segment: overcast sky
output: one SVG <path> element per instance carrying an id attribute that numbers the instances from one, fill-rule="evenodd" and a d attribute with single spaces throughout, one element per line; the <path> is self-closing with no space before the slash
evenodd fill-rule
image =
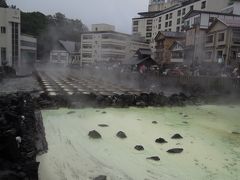
<path id="1" fill-rule="evenodd" d="M 7 0 L 8 5 L 15 5 L 23 11 L 27 12 L 38 11 L 42 12 L 47 15 L 51 14 L 55 14 L 56 12 L 60 12 L 66 15 L 67 17 L 75 19 L 81 19 L 83 23 L 87 25 L 90 29 L 90 25 L 94 23 L 105 23 L 112 24 L 116 26 L 116 30 L 121 32 L 130 33 L 131 31 L 131 18 L 136 17 L 138 12 L 145 11 L 147 10 L 149 0 Z"/>

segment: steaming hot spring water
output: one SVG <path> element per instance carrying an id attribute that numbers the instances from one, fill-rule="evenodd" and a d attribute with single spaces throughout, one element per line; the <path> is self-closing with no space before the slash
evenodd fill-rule
<path id="1" fill-rule="evenodd" d="M 49 147 L 48 153 L 38 157 L 38 161 L 40 162 L 39 175 L 40 180 L 85 180 L 92 179 L 100 175 L 106 175 L 108 180 L 200 180 L 205 179 L 228 180 L 240 180 L 240 134 L 240 106 L 218 106 L 209 105 L 205 106 L 196 106 L 169 108 L 148 108 L 140 109 L 136 108 L 122 109 L 95 109 L 91 108 L 76 110 L 65 109 L 42 111 L 47 139 Z M 91 139 L 87 134 L 92 130 L 97 130 L 101 135 L 102 139 Z M 173 148 L 184 148 L 183 152 L 179 154 L 172 154 L 165 152 Z M 127 138 L 121 139 L 115 136 L 118 131 L 126 132 Z M 168 143 L 160 144 L 154 143 L 158 137 L 164 138 Z M 172 135 L 179 133 L 184 139 L 171 139 Z M 146 158 L 158 155 L 161 161 L 154 161 Z M 137 145 L 143 145 L 144 151 L 138 151 L 133 148 Z M 107 124 L 109 127 L 100 127 L 99 124 Z"/>

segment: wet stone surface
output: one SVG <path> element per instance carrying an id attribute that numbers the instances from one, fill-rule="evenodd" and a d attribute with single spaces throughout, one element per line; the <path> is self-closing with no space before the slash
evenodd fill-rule
<path id="1" fill-rule="evenodd" d="M 89 132 L 88 135 L 90 138 L 97 139 L 101 139 L 102 137 L 100 133 L 95 130 L 93 130 Z"/>
<path id="2" fill-rule="evenodd" d="M 172 136 L 171 139 L 183 139 L 183 138 L 180 134 L 176 134 Z"/>
<path id="3" fill-rule="evenodd" d="M 141 145 L 136 145 L 134 148 L 139 151 L 143 151 L 144 149 L 145 148 Z"/>
<path id="4" fill-rule="evenodd" d="M 127 136 L 124 132 L 120 131 L 115 135 L 121 139 L 123 139 L 127 138 Z"/>
<path id="5" fill-rule="evenodd" d="M 151 156 L 153 157 L 149 157 L 146 159 L 156 161 L 160 161 L 160 158 L 157 156 Z"/>
<path id="6" fill-rule="evenodd" d="M 183 149 L 181 148 L 172 148 L 174 149 L 170 149 L 166 152 L 173 154 L 176 154 L 184 152 L 183 151 Z"/>

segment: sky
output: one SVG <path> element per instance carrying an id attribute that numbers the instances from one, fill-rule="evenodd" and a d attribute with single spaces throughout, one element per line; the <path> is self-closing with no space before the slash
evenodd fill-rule
<path id="1" fill-rule="evenodd" d="M 66 17 L 74 19 L 80 19 L 86 25 L 90 28 L 91 24 L 98 23 L 106 23 L 111 24 L 116 26 L 116 31 L 127 33 L 131 33 L 132 18 L 138 16 L 137 14 L 138 12 L 147 11 L 148 4 L 149 0 L 6 0 L 9 5 L 16 5 L 20 9 L 25 12 L 39 11 L 47 15 L 52 15 L 56 13 L 56 12 L 60 12 L 66 15 Z"/>

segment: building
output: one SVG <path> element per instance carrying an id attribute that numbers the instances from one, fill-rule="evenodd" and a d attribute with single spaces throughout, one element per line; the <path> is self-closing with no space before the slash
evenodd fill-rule
<path id="1" fill-rule="evenodd" d="M 235 65 L 239 63 L 240 63 L 240 20 L 238 19 L 217 19 L 210 27 L 207 33 L 206 39 L 205 50 L 205 61 L 207 62 L 222 63 L 226 65 Z"/>
<path id="2" fill-rule="evenodd" d="M 93 31 L 89 32 L 83 33 L 81 37 L 81 61 L 83 64 L 96 63 L 112 62 L 119 63 L 133 56 L 139 48 L 147 48 L 150 46 L 149 45 L 140 39 L 137 38 L 128 34 L 121 33 L 119 32 L 113 31 L 113 26 L 105 24 L 97 24 L 92 26 Z M 99 30 L 103 30 L 104 31 L 99 31 Z"/>
<path id="3" fill-rule="evenodd" d="M 149 48 L 141 48 L 137 50 L 136 54 L 132 57 L 123 62 L 123 65 L 124 67 L 133 71 L 138 71 L 143 70 L 142 68 L 144 67 L 145 70 L 149 70 L 154 66 L 158 66 L 158 65 L 151 57 L 151 49 Z"/>
<path id="4" fill-rule="evenodd" d="M 170 62 L 177 65 L 179 64 L 183 64 L 184 62 L 184 55 L 185 45 L 185 41 L 175 41 L 171 47 L 169 49 L 171 52 L 171 57 Z"/>
<path id="5" fill-rule="evenodd" d="M 20 14 L 20 10 L 12 8 L 9 8 L 4 0 L 0 0 L 0 66 L 5 65 L 11 66 L 15 68 L 19 66 L 20 62 L 21 53 L 20 50 L 20 35 L 21 37 L 20 30 L 21 32 L 20 25 L 21 21 Z"/>
<path id="6" fill-rule="evenodd" d="M 170 64 L 171 62 L 171 49 L 170 49 L 176 41 L 181 41 L 185 40 L 185 33 L 183 32 L 177 32 L 161 31 L 163 32 L 159 32 L 155 39 L 156 44 L 155 49 L 154 58 L 158 63 L 163 65 L 164 64 Z"/>
<path id="7" fill-rule="evenodd" d="M 80 48 L 80 43 L 69 41 L 65 41 L 59 40 L 53 49 L 50 53 L 50 63 L 62 65 L 66 66 L 69 65 L 80 65 L 81 61 Z"/>
<path id="8" fill-rule="evenodd" d="M 141 16 L 140 17 L 134 18 L 132 20 L 132 33 L 134 34 L 138 34 L 142 37 L 143 37 L 149 42 L 153 41 L 157 34 L 161 31 L 173 31 L 175 32 L 184 31 L 184 21 L 183 17 L 189 12 L 193 10 L 197 10 L 208 11 L 218 12 L 222 10 L 224 8 L 228 6 L 229 0 L 217 0 L 217 4 L 215 0 L 186 0 L 188 1 L 179 2 L 172 6 L 166 9 L 158 11 L 153 11 L 143 12 L 137 13 Z"/>
<path id="9" fill-rule="evenodd" d="M 29 35 L 23 34 L 21 34 L 20 41 L 21 60 L 21 62 L 20 66 L 26 66 L 24 65 L 31 66 L 36 62 L 37 58 L 37 39 L 34 37 Z"/>
<path id="10" fill-rule="evenodd" d="M 182 2 L 183 1 L 185 0 L 167 0 L 169 1 L 161 0 L 150 0 L 149 2 L 148 11 L 151 12 L 157 11 L 161 11 L 165 9 L 169 8 L 177 4 Z"/>
<path id="11" fill-rule="evenodd" d="M 236 19 L 240 19 L 240 15 L 228 14 L 219 12 L 205 11 L 194 10 L 190 12 L 183 18 L 185 19 L 186 39 L 185 60 L 186 64 L 192 64 L 193 62 L 200 63 L 201 61 L 205 59 L 205 44 L 206 34 L 209 27 L 215 20 L 216 18 L 227 19 L 232 19 L 232 20 Z"/>

